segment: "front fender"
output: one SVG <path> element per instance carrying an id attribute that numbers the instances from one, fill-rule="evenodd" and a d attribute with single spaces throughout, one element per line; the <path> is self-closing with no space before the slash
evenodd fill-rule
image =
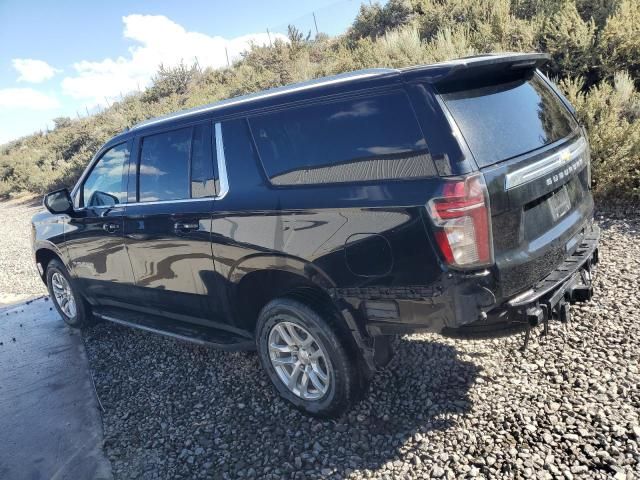
<path id="1" fill-rule="evenodd" d="M 71 272 L 68 256 L 64 248 L 65 242 L 65 226 L 68 220 L 68 216 L 64 215 L 54 215 L 45 210 L 35 213 L 31 220 L 32 230 L 32 251 L 35 263 L 44 250 L 49 255 L 54 255 L 61 259 L 66 268 Z"/>
<path id="2" fill-rule="evenodd" d="M 44 279 L 44 270 L 40 272 L 40 267 L 38 267 L 39 261 L 43 256 L 46 258 L 50 258 L 54 256 L 60 259 L 72 276 L 73 274 L 69 263 L 68 258 L 56 245 L 49 241 L 43 240 L 34 242 L 33 247 L 33 253 L 34 263 L 41 277 Z"/>

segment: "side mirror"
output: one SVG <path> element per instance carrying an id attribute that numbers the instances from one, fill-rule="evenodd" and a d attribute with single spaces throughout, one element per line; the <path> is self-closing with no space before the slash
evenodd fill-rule
<path id="1" fill-rule="evenodd" d="M 73 212 L 73 203 L 69 191 L 65 188 L 46 194 L 44 198 L 44 205 L 52 214 L 64 214 Z"/>

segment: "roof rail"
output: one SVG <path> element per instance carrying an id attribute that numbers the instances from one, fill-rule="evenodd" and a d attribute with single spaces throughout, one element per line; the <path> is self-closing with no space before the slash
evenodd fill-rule
<path id="1" fill-rule="evenodd" d="M 319 78 L 253 93 L 232 98 L 159 117 L 154 118 L 144 121 L 132 126 L 130 130 L 134 130 L 143 127 L 179 118 L 187 117 L 198 114 L 219 109 L 225 107 L 246 103 L 289 93 L 316 88 L 323 86 L 393 73 L 398 73 L 399 69 L 383 68 L 372 68 L 339 74 L 337 75 Z"/>

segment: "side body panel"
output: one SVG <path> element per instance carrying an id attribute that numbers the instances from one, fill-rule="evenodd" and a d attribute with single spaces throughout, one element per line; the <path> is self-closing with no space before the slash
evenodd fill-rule
<path id="1" fill-rule="evenodd" d="M 210 242 L 212 199 L 190 200 L 192 201 L 127 205 L 124 229 L 124 239 L 131 261 L 136 281 L 131 297 L 134 308 L 140 307 L 158 314 L 176 314 L 200 318 L 211 318 L 208 306 L 206 286 L 215 273 L 211 252 Z"/>
<path id="2" fill-rule="evenodd" d="M 128 164 L 130 163 L 131 139 L 114 139 L 109 142 L 97 153 L 73 191 L 74 203 L 77 209 L 68 218 L 65 228 L 65 244 L 70 270 L 90 303 L 99 304 L 127 297 L 131 292 L 131 286 L 135 283 L 128 255 L 123 241 L 124 207 L 122 203 L 109 206 L 105 205 L 85 206 L 80 205 L 83 194 L 82 187 L 90 172 L 99 165 L 103 157 L 113 148 L 119 145 L 125 145 L 128 152 L 116 175 L 120 174 L 120 190 L 126 197 Z"/>
<path id="3" fill-rule="evenodd" d="M 421 212 L 426 201 L 436 190 L 440 182 L 437 178 L 427 180 L 359 183 L 287 187 L 274 187 L 266 179 L 253 143 L 246 118 L 221 122 L 230 189 L 225 197 L 215 201 L 212 224 L 212 250 L 219 279 L 227 283 L 217 285 L 222 304 L 226 294 L 232 318 L 234 304 L 244 300 L 233 296 L 234 289 L 251 273 L 267 269 L 290 271 L 302 275 L 336 295 L 351 289 L 388 289 L 430 285 L 441 277 L 442 271 L 425 229 Z"/>
<path id="4" fill-rule="evenodd" d="M 65 227 L 65 243 L 70 262 L 71 271 L 91 303 L 98 303 L 127 297 L 130 293 L 134 281 L 128 255 L 124 245 L 123 236 L 123 221 L 124 209 L 121 205 L 114 208 L 85 208 L 75 213 L 68 221 Z"/>
<path id="5" fill-rule="evenodd" d="M 198 198 L 173 200 L 138 202 L 138 164 L 140 160 L 142 140 L 136 137 L 129 169 L 128 196 L 124 226 L 124 239 L 134 273 L 135 285 L 132 289 L 128 307 L 134 310 L 205 325 L 224 323 L 224 319 L 219 319 L 210 308 L 207 287 L 215 273 L 211 250 L 211 214 L 214 202 L 213 198 Z M 211 143 L 211 135 L 207 123 L 207 142 Z"/>

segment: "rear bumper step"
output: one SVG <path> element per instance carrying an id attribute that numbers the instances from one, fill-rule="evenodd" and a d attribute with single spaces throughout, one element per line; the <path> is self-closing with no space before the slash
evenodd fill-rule
<path id="1" fill-rule="evenodd" d="M 580 244 L 573 253 L 569 256 L 552 272 L 546 277 L 537 283 L 534 287 L 522 294 L 515 296 L 507 302 L 508 307 L 512 309 L 518 309 L 540 300 L 547 296 L 552 292 L 556 292 L 560 287 L 564 287 L 563 291 L 569 290 L 570 292 L 576 289 L 580 290 L 580 286 L 571 281 L 576 275 L 576 273 L 584 269 L 590 273 L 590 267 L 598 261 L 598 253 L 597 247 L 600 236 L 599 226 L 593 225 L 591 231 L 585 234 Z"/>

